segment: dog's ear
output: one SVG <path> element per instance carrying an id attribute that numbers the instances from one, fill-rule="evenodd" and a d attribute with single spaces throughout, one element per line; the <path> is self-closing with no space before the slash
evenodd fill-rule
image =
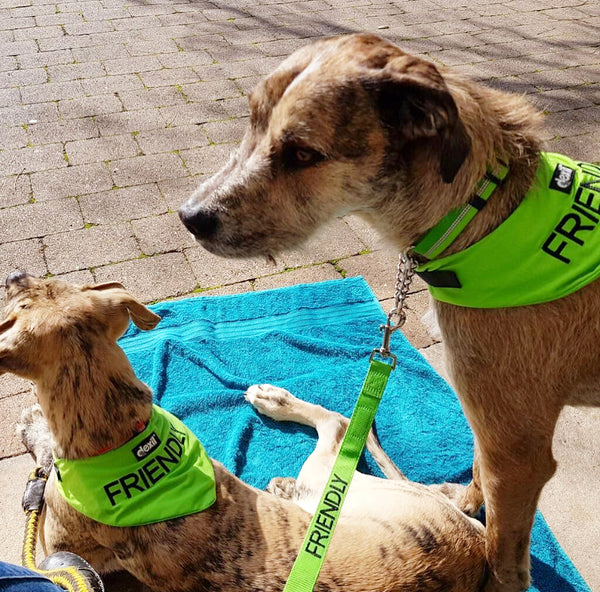
<path id="1" fill-rule="evenodd" d="M 21 375 L 26 366 L 27 361 L 25 357 L 20 354 L 18 347 L 23 340 L 20 340 L 17 332 L 11 332 L 17 321 L 16 316 L 12 315 L 0 322 L 0 375 L 10 372 Z"/>
<path id="2" fill-rule="evenodd" d="M 471 141 L 459 116 L 457 107 L 441 74 L 432 63 L 407 55 L 391 55 L 387 54 L 383 60 L 372 60 L 367 65 L 369 72 L 363 79 L 363 85 L 373 100 L 382 123 L 398 137 L 400 141 L 407 141 L 439 137 L 441 141 L 440 172 L 444 183 L 452 182 L 470 151 Z"/>
<path id="3" fill-rule="evenodd" d="M 126 309 L 131 319 L 137 327 L 143 330 L 151 330 L 160 322 L 161 318 L 137 300 L 118 282 L 109 282 L 86 287 L 86 289 L 99 292 L 105 292 L 110 294 L 111 300 Z"/>

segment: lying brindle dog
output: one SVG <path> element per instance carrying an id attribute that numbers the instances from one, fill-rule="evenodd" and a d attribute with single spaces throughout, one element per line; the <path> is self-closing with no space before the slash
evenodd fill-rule
<path id="1" fill-rule="evenodd" d="M 216 501 L 202 511 L 155 523 L 128 527 L 108 525 L 90 518 L 85 504 L 78 511 L 58 490 L 66 484 L 68 462 L 77 467 L 124 448 L 129 464 L 141 456 L 145 469 L 135 469 L 139 476 L 97 485 L 115 502 L 161 482 L 161 469 L 148 458 L 156 439 L 141 432 L 153 416 L 152 393 L 137 377 L 117 340 L 126 330 L 130 319 L 142 330 L 151 330 L 161 318 L 133 298 L 118 282 L 91 286 L 74 286 L 55 279 L 39 279 L 17 272 L 6 279 L 7 301 L 4 320 L 0 323 L 0 374 L 8 371 L 35 382 L 39 406 L 23 414 L 21 430 L 24 442 L 40 464 L 48 463 L 53 448 L 56 465 L 48 481 L 41 539 L 46 554 L 66 549 L 81 555 L 101 574 L 124 569 L 152 589 L 161 591 L 230 590 L 281 592 L 335 459 L 347 422 L 341 415 L 299 400 L 283 389 L 267 385 L 252 386 L 245 397 L 261 412 L 277 420 L 301 422 L 318 431 L 317 447 L 306 461 L 297 479 L 275 479 L 268 488 L 275 494 L 260 491 L 240 481 L 216 461 L 208 461 L 214 472 Z M 316 589 L 354 591 L 475 592 L 485 577 L 484 527 L 458 510 L 444 493 L 455 494 L 453 486 L 426 486 L 409 482 L 387 457 L 371 433 L 367 446 L 389 480 L 357 474 L 353 481 Z M 184 428 L 171 423 L 173 438 L 164 439 L 172 452 L 159 459 L 163 469 L 171 471 L 186 437 Z"/>
<path id="2" fill-rule="evenodd" d="M 600 275 L 600 167 L 541 152 L 540 116 L 523 97 L 487 88 L 447 69 L 408 54 L 381 38 L 365 34 L 320 40 L 295 52 L 254 89 L 250 97 L 250 124 L 240 146 L 221 170 L 200 186 L 179 212 L 183 223 L 207 250 L 226 257 L 271 256 L 302 243 L 330 219 L 353 212 L 367 220 L 400 251 L 411 251 L 436 301 L 434 305 L 445 346 L 448 370 L 476 438 L 474 480 L 458 505 L 472 514 L 485 500 L 487 513 L 487 557 L 491 571 L 485 592 L 514 592 L 529 587 L 529 537 L 540 492 L 555 470 L 551 439 L 563 405 L 599 405 L 600 282 L 592 281 Z M 476 195 L 479 187 L 497 186 L 491 197 Z M 479 211 L 456 238 L 454 233 L 474 210 Z M 418 247 L 435 235 L 428 249 Z M 432 249 L 444 247 L 442 259 Z"/>

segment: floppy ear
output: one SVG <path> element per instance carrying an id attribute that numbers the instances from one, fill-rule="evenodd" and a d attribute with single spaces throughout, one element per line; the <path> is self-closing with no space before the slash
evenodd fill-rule
<path id="1" fill-rule="evenodd" d="M 0 322 L 0 376 L 6 372 L 10 372 L 14 370 L 15 354 L 8 339 L 3 339 L 5 333 L 9 331 L 12 328 L 16 321 L 15 317 L 10 317 Z"/>
<path id="2" fill-rule="evenodd" d="M 396 55 L 369 69 L 369 76 L 363 81 L 363 85 L 372 97 L 383 124 L 397 135 L 399 141 L 409 141 L 418 139 L 439 137 L 441 141 L 440 166 L 440 173 L 445 184 L 452 182 L 470 151 L 471 141 L 459 117 L 457 107 L 442 76 L 433 64 L 408 55 Z"/>
<path id="3" fill-rule="evenodd" d="M 111 297 L 115 299 L 118 304 L 123 306 L 127 311 L 131 319 L 137 327 L 143 330 L 151 330 L 160 322 L 161 318 L 137 300 L 118 282 L 109 282 L 87 287 L 88 290 L 97 291 L 111 291 Z"/>

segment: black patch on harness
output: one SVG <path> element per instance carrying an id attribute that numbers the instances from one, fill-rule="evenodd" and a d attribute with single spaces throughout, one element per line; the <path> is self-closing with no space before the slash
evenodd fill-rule
<path id="1" fill-rule="evenodd" d="M 556 167 L 551 180 L 549 187 L 554 190 L 562 192 L 570 195 L 575 176 L 575 171 L 571 168 L 559 163 Z"/>
<path id="2" fill-rule="evenodd" d="M 132 451 L 136 460 L 142 460 L 157 448 L 161 443 L 161 442 L 157 434 L 153 432 L 146 438 L 135 447 Z"/>
<path id="3" fill-rule="evenodd" d="M 461 288 L 462 286 L 456 274 L 451 271 L 444 271 L 441 270 L 437 271 L 417 271 L 416 273 L 429 285 L 436 288 Z"/>

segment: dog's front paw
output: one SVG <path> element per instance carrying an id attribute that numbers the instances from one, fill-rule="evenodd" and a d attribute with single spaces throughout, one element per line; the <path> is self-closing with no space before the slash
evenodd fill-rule
<path id="1" fill-rule="evenodd" d="M 293 395 L 286 390 L 269 384 L 264 384 L 250 386 L 245 394 L 246 400 L 251 403 L 258 412 L 271 418 L 277 420 L 284 420 L 289 418 L 290 412 L 295 399 Z"/>
<path id="2" fill-rule="evenodd" d="M 292 500 L 296 493 L 296 479 L 291 477 L 276 477 L 271 480 L 267 486 L 266 491 L 278 497 L 285 499 Z"/>
<path id="3" fill-rule="evenodd" d="M 17 424 L 16 431 L 27 450 L 39 465 L 47 466 L 51 463 L 53 442 L 47 423 L 42 410 L 39 404 L 34 404 L 33 406 L 22 411 L 20 420 Z"/>
<path id="4" fill-rule="evenodd" d="M 459 509 L 469 516 L 474 517 L 478 517 L 484 502 L 483 494 L 479 486 L 472 481 L 467 487 L 462 488 L 452 500 Z"/>

